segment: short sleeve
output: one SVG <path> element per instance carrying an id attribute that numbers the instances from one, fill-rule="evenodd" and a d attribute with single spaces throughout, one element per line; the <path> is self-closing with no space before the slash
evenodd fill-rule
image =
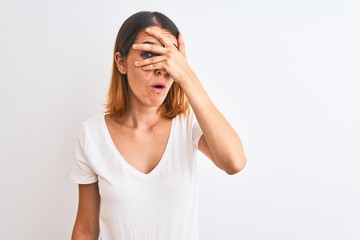
<path id="1" fill-rule="evenodd" d="M 195 115 L 192 110 L 190 110 L 190 114 L 189 118 L 191 126 L 192 138 L 192 139 L 194 146 L 195 149 L 198 150 L 198 143 L 200 139 L 203 134 L 202 130 L 199 125 Z"/>
<path id="2" fill-rule="evenodd" d="M 78 136 L 75 147 L 75 158 L 74 160 L 70 178 L 71 181 L 80 184 L 88 184 L 93 183 L 98 181 L 97 176 L 92 169 L 88 161 L 86 154 L 86 130 L 84 125 L 83 125 L 78 135 Z"/>

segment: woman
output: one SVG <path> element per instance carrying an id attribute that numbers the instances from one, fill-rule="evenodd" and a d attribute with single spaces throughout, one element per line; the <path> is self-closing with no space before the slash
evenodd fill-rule
<path id="1" fill-rule="evenodd" d="M 186 60 L 184 42 L 178 29 L 170 19 L 158 12 L 138 12 L 127 19 L 119 30 L 115 45 L 112 77 L 108 95 L 106 114 L 101 114 L 85 121 L 79 135 L 76 150 L 76 158 L 71 177 L 73 181 L 79 184 L 79 202 L 78 211 L 71 239 L 158 240 L 171 240 L 180 239 L 193 240 L 198 239 L 198 185 L 196 163 L 196 153 L 199 149 L 218 167 L 229 174 L 234 174 L 242 170 L 246 162 L 245 154 L 239 137 L 214 105 Z"/>

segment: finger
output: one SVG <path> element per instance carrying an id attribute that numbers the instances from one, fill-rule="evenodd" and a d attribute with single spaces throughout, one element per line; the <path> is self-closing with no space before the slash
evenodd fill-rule
<path id="1" fill-rule="evenodd" d="M 159 62 L 159 63 L 150 64 L 142 67 L 143 70 L 148 71 L 160 69 L 164 69 L 164 65 L 163 62 Z"/>
<path id="2" fill-rule="evenodd" d="M 164 61 L 166 58 L 165 56 L 161 55 L 162 56 L 157 56 L 149 58 L 148 59 L 135 61 L 135 66 L 138 66 L 139 67 L 151 64 L 153 64 Z"/>
<path id="3" fill-rule="evenodd" d="M 179 33 L 178 38 L 179 47 L 179 51 L 186 57 L 185 44 L 181 33 Z"/>
<path id="4" fill-rule="evenodd" d="M 166 53 L 166 49 L 164 47 L 153 44 L 133 44 L 133 49 L 145 51 L 149 51 L 152 52 L 159 54 L 164 54 Z"/>
<path id="5" fill-rule="evenodd" d="M 175 47 L 172 43 L 168 37 L 166 37 L 159 32 L 155 30 L 149 29 L 151 28 L 146 28 L 146 32 L 151 35 L 158 39 L 165 47 Z"/>

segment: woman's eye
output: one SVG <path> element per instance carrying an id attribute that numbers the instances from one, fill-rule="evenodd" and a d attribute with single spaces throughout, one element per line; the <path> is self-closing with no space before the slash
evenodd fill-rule
<path id="1" fill-rule="evenodd" d="M 154 54 L 151 52 L 143 52 L 141 55 L 142 58 L 144 59 L 153 57 Z"/>
<path id="2" fill-rule="evenodd" d="M 159 56 L 160 55 L 152 52 L 143 52 L 142 54 L 141 52 L 141 57 L 144 59 L 150 58 L 155 56 Z"/>

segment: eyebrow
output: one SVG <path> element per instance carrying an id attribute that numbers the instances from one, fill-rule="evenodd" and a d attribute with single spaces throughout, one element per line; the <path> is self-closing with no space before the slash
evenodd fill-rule
<path id="1" fill-rule="evenodd" d="M 156 45 L 156 43 L 150 41 L 146 41 L 142 43 L 145 44 L 152 44 Z M 178 46 L 176 44 L 172 44 L 178 49 L 179 50 Z"/>

